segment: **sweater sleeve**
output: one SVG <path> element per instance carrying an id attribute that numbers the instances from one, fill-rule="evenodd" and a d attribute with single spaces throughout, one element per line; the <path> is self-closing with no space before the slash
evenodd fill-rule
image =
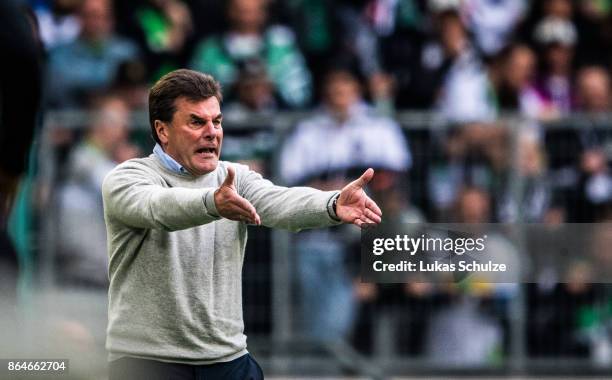
<path id="1" fill-rule="evenodd" d="M 102 190 L 105 214 L 108 219 L 116 220 L 130 227 L 171 231 L 186 229 L 211 222 L 219 218 L 214 201 L 214 194 L 215 188 L 201 188 L 197 189 L 183 188 L 169 188 L 162 186 L 161 181 L 156 180 L 154 174 L 135 164 L 123 165 L 119 166 L 108 174 L 103 183 Z"/>
<path id="2" fill-rule="evenodd" d="M 336 191 L 322 191 L 308 187 L 293 187 L 289 188 L 275 185 L 271 182 L 263 178 L 260 174 L 250 170 L 244 165 L 235 165 L 241 174 L 238 178 L 238 193 L 251 202 L 260 216 L 263 225 L 274 228 L 281 228 L 296 232 L 305 229 L 331 226 L 343 223 L 337 219 L 332 207 L 333 200 L 340 193 Z"/>

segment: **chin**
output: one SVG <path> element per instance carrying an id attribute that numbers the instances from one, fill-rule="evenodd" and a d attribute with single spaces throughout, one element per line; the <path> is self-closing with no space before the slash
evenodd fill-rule
<path id="1" fill-rule="evenodd" d="M 206 164 L 202 164 L 195 166 L 196 171 L 201 175 L 207 174 L 213 171 L 217 168 L 218 164 L 218 161 L 213 162 L 215 163 L 211 162 Z"/>

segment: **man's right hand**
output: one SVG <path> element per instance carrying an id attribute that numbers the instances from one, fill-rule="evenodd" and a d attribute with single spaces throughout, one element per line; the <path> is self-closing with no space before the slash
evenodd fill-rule
<path id="1" fill-rule="evenodd" d="M 214 192 L 214 199 L 218 214 L 223 217 L 231 220 L 240 221 L 256 225 L 261 225 L 261 220 L 254 207 L 249 201 L 239 195 L 236 190 L 234 183 L 235 175 L 234 167 L 228 166 L 227 171 L 227 176 L 221 186 Z"/>

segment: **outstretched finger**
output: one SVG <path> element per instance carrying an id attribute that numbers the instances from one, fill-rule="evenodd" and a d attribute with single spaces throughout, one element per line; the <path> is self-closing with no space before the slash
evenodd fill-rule
<path id="1" fill-rule="evenodd" d="M 382 217 L 382 212 L 381 210 L 375 202 L 368 197 L 365 204 L 366 208 L 374 213 L 380 217 Z"/>
<path id="2" fill-rule="evenodd" d="M 369 168 L 362 174 L 363 175 L 353 182 L 354 185 L 361 188 L 368 184 L 372 179 L 374 175 L 374 170 L 371 168 Z"/>
<path id="3" fill-rule="evenodd" d="M 249 222 L 253 224 L 260 225 L 261 223 L 260 218 L 256 211 L 255 207 L 247 200 L 239 196 L 236 201 L 236 205 L 239 207 L 245 217 L 247 217 Z"/>
<path id="4" fill-rule="evenodd" d="M 232 166 L 228 166 L 227 169 L 227 175 L 225 179 L 222 184 L 222 186 L 232 187 L 234 186 L 233 184 L 235 176 L 235 171 L 233 167 Z"/>
<path id="5" fill-rule="evenodd" d="M 365 217 L 373 222 L 377 224 L 381 223 L 382 220 L 381 217 L 372 211 L 368 209 L 367 208 L 364 212 L 364 217 Z"/>
<path id="6" fill-rule="evenodd" d="M 372 219 L 371 219 L 365 215 L 362 215 L 359 219 L 363 222 L 367 224 L 376 225 L 380 224 L 379 223 Z"/>
<path id="7" fill-rule="evenodd" d="M 250 223 L 252 224 L 256 224 L 256 220 L 254 216 L 249 212 L 240 206 L 235 204 L 231 206 L 231 210 L 230 211 L 232 216 L 227 218 L 233 220 Z"/>

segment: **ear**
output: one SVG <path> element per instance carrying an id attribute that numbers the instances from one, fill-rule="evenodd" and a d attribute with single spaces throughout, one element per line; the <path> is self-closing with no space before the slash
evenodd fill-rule
<path id="1" fill-rule="evenodd" d="M 155 120 L 155 125 L 154 123 L 155 130 L 159 139 L 163 146 L 164 145 L 168 144 L 168 131 L 169 125 L 159 120 Z"/>

